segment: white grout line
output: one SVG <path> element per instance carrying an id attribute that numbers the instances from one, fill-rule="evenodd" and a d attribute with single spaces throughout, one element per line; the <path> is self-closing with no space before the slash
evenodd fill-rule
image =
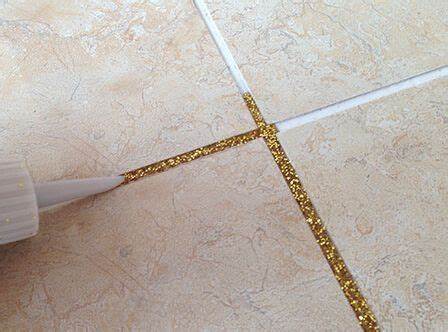
<path id="1" fill-rule="evenodd" d="M 238 86 L 240 93 L 250 92 L 250 89 L 245 79 L 238 66 L 229 49 L 227 44 L 223 38 L 210 13 L 206 5 L 203 0 L 193 0 L 194 3 L 199 11 L 201 16 L 209 31 L 218 49 L 228 68 L 229 69 L 234 80 Z"/>
<path id="2" fill-rule="evenodd" d="M 282 132 L 332 115 L 402 91 L 411 88 L 424 84 L 436 79 L 448 76 L 448 66 L 441 67 L 377 89 L 365 93 L 309 112 L 292 118 L 277 122 L 276 125 L 279 131 Z M 239 68 L 228 47 L 203 0 L 193 0 L 214 41 L 232 76 L 238 87 L 241 94 L 247 92 L 251 93 L 249 86 Z"/>
<path id="3" fill-rule="evenodd" d="M 338 113 L 367 103 L 399 92 L 411 88 L 424 84 L 436 79 L 448 76 L 448 65 L 437 69 L 426 72 L 387 86 L 335 103 L 292 118 L 287 119 L 276 123 L 277 128 L 281 132 L 327 117 Z"/>

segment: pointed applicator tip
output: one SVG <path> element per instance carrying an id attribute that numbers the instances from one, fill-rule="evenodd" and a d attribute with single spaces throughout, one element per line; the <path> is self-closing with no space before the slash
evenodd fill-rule
<path id="1" fill-rule="evenodd" d="M 25 164 L 19 161 L 8 161 L 0 160 L 0 244 L 5 244 L 29 238 L 37 234 L 39 227 L 39 209 L 69 201 L 108 191 L 122 184 L 124 180 L 124 176 L 117 176 L 76 180 L 65 180 L 39 184 L 34 184 Z"/>
<path id="2" fill-rule="evenodd" d="M 65 180 L 39 184 L 35 184 L 34 188 L 36 194 L 38 207 L 40 209 L 65 202 L 76 199 L 78 199 L 108 191 L 120 185 L 124 180 L 124 176 L 113 176 L 111 177 L 92 178 L 75 180 Z"/>

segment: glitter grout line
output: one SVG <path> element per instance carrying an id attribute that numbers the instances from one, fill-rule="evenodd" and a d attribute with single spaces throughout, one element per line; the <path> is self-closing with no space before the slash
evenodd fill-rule
<path id="1" fill-rule="evenodd" d="M 234 147 L 242 145 L 261 137 L 261 129 L 256 129 L 251 131 L 225 139 L 193 150 L 170 158 L 123 173 L 122 175 L 125 179 L 121 185 L 125 185 L 147 176 L 163 172 L 180 165 L 200 158 L 209 155 Z"/>
<path id="2" fill-rule="evenodd" d="M 379 331 L 376 319 L 367 302 L 339 252 L 318 215 L 317 211 L 302 184 L 296 172 L 282 146 L 277 136 L 278 130 L 275 125 L 267 125 L 254 99 L 250 93 L 244 93 L 243 98 L 255 122 L 259 128 L 262 136 L 272 155 L 279 169 L 309 226 L 334 275 L 353 310 L 361 327 L 366 331 Z"/>

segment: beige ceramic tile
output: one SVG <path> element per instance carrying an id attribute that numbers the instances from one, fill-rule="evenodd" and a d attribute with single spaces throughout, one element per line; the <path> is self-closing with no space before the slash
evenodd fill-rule
<path id="1" fill-rule="evenodd" d="M 395 331 L 442 331 L 448 329 L 448 248 L 446 240 L 446 231 L 448 224 L 448 102 L 447 94 L 448 80 L 444 79 L 385 99 L 312 124 L 286 132 L 280 136 L 288 154 L 293 161 L 331 234 L 373 308 L 384 330 Z"/>
<path id="2" fill-rule="evenodd" d="M 0 323 L 3 329 L 49 329 L 68 330 L 79 329 L 106 330 L 112 327 L 137 330 L 182 330 L 186 331 L 243 330 L 358 330 L 357 321 L 334 278 L 263 142 L 258 140 L 247 145 L 204 158 L 94 198 L 74 203 L 42 215 L 40 234 L 26 241 L 0 248 Z"/>
<path id="3" fill-rule="evenodd" d="M 252 122 L 239 97 L 215 47 L 191 1 L 29 1 L 0 1 L 0 154 L 25 158 L 35 178 L 40 180 L 108 174 L 165 158 L 253 128 Z"/>
<path id="4" fill-rule="evenodd" d="M 448 52 L 448 36 L 447 21 L 448 2 L 435 0 L 427 1 L 344 0 L 290 1 L 277 0 L 265 1 L 225 1 L 208 1 L 210 10 L 254 92 L 267 118 L 271 121 L 279 120 L 306 112 L 434 68 L 447 64 Z"/>

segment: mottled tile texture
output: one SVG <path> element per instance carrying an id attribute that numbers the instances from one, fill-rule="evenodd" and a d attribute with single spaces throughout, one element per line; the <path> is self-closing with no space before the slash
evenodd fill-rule
<path id="1" fill-rule="evenodd" d="M 268 1 L 234 0 L 214 1 L 209 0 L 208 4 L 215 20 L 248 81 L 267 119 L 272 122 L 303 113 L 405 78 L 446 64 L 448 56 L 448 35 L 447 31 L 448 17 L 448 2 L 436 0 L 426 1 L 411 0 L 402 1 L 368 0 L 294 1 L 272 0 Z"/>
<path id="2" fill-rule="evenodd" d="M 263 142 L 259 141 L 210 156 L 104 194 L 42 213 L 40 234 L 25 241 L 0 247 L 0 330 L 197 330 L 358 330 L 358 324 Z M 157 161 L 254 128 L 254 124 L 191 1 L 0 1 L 0 155 L 24 158 L 36 180 L 107 175 Z M 440 82 L 280 135 L 335 241 L 385 330 L 446 330 L 448 318 L 446 228 L 448 175 L 446 82 Z M 446 1 L 311 1 L 210 1 L 211 7 L 269 122 L 297 114 L 440 65 L 447 59 Z"/>
<path id="3" fill-rule="evenodd" d="M 41 180 L 109 174 L 163 159 L 250 129 L 254 127 L 215 47 L 193 4 L 189 1 L 33 1 L 0 1 L 0 154 L 25 158 L 35 178 Z"/>
<path id="4" fill-rule="evenodd" d="M 448 100 L 447 95 L 448 79 L 437 81 L 420 88 L 410 90 L 321 121 L 282 134 L 281 138 L 302 179 L 343 256 L 355 276 L 384 329 L 396 331 L 442 331 L 448 329 L 448 252 L 446 238 L 448 207 Z"/>
<path id="5" fill-rule="evenodd" d="M 23 329 L 33 327 L 37 329 L 98 329 L 119 328 L 145 330 L 298 330 L 358 330 L 357 322 L 288 190 L 262 141 L 258 140 L 241 147 L 226 151 L 137 182 L 100 196 L 68 205 L 42 215 L 40 235 L 25 241 L 0 248 L 0 323 L 6 329 Z"/>

